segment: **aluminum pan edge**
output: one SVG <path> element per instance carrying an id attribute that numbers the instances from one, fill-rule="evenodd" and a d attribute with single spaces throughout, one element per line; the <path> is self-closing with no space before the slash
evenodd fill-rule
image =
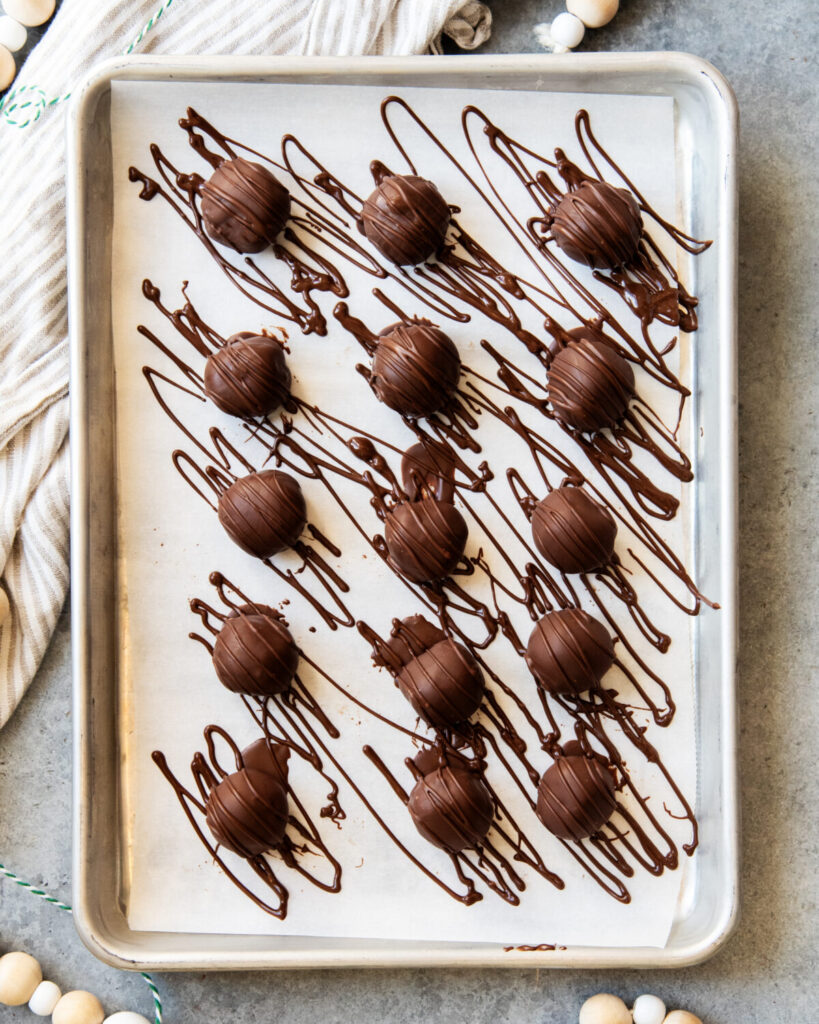
<path id="1" fill-rule="evenodd" d="M 588 968 L 688 966 L 710 957 L 727 941 L 737 921 L 739 876 L 735 674 L 737 621 L 737 369 L 736 365 L 737 205 L 736 159 L 738 118 L 735 96 L 722 74 L 702 59 L 683 53 L 605 54 L 335 58 L 255 57 L 135 57 L 111 59 L 91 71 L 74 92 L 67 119 L 67 158 L 68 296 L 71 374 L 71 539 L 74 768 L 73 896 L 75 925 L 82 940 L 99 959 L 119 968 L 172 970 L 331 967 L 561 967 Z M 117 849 L 91 851 L 95 817 L 116 812 L 116 792 L 92 793 L 95 764 L 107 753 L 115 769 L 113 687 L 92 686 L 89 613 L 97 580 L 92 581 L 91 517 L 97 512 L 89 456 L 95 433 L 89 417 L 89 338 L 93 324 L 86 301 L 95 268 L 89 264 L 86 204 L 96 173 L 88 132 L 103 128 L 94 122 L 114 80 L 265 81 L 302 74 L 317 82 L 323 79 L 363 81 L 397 73 L 419 85 L 433 78 L 435 85 L 457 81 L 470 71 L 494 78 L 536 76 L 535 87 L 577 91 L 626 92 L 638 78 L 641 92 L 653 92 L 672 84 L 700 92 L 708 105 L 721 171 L 719 222 L 715 236 L 720 239 L 718 274 L 722 289 L 719 313 L 721 396 L 720 453 L 723 487 L 720 509 L 722 590 L 721 773 L 723 875 L 727 889 L 708 928 L 693 940 L 661 949 L 584 947 L 542 952 L 504 952 L 497 944 L 400 943 L 348 940 L 288 940 L 288 948 L 272 949 L 270 937 L 223 937 L 244 942 L 242 949 L 226 950 L 217 936 L 135 934 L 127 926 L 114 883 L 119 878 Z M 161 952 L 151 948 L 151 939 L 162 939 Z"/>

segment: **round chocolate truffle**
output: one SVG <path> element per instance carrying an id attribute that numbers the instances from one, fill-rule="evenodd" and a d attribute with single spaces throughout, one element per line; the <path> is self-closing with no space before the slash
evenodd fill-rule
<path id="1" fill-rule="evenodd" d="M 263 166 L 240 157 L 224 161 L 201 188 L 201 212 L 205 230 L 214 241 L 242 253 L 258 253 L 265 249 L 282 230 L 290 214 L 290 196 L 288 190 Z"/>
<path id="2" fill-rule="evenodd" d="M 390 563 L 413 582 L 430 582 L 447 576 L 454 570 L 464 552 L 468 533 L 467 525 L 460 512 L 450 503 L 427 498 L 416 502 L 403 502 L 397 505 L 386 515 L 385 536 Z"/>
<path id="3" fill-rule="evenodd" d="M 391 262 L 398 265 L 415 265 L 434 255 L 440 248 L 444 240 L 450 219 L 450 209 L 434 183 L 415 175 L 392 175 L 384 178 L 362 205 L 361 222 L 365 236 Z"/>
<path id="4" fill-rule="evenodd" d="M 550 402 L 557 418 L 570 427 L 583 432 L 593 433 L 612 426 L 622 418 L 634 393 L 634 374 L 631 366 L 611 345 L 584 335 L 572 339 L 555 355 L 548 369 L 547 389 Z"/>
<path id="5" fill-rule="evenodd" d="M 594 500 L 582 487 L 562 486 L 547 494 L 536 506 L 531 521 L 533 540 L 538 550 L 549 563 L 564 573 L 576 573 L 589 572 L 607 565 L 612 559 L 617 528 L 614 518 L 609 511 Z"/>
<path id="6" fill-rule="evenodd" d="M 393 626 L 390 639 L 385 643 L 392 656 L 390 667 L 394 667 L 395 663 L 394 659 L 398 659 L 402 668 L 423 652 L 446 638 L 445 632 L 421 615 L 414 615 L 399 621 Z M 379 656 L 375 659 L 377 664 L 387 665 L 385 657 Z"/>
<path id="7" fill-rule="evenodd" d="M 492 824 L 494 813 L 492 797 L 479 773 L 459 765 L 445 765 L 435 769 L 416 782 L 409 797 L 408 810 L 418 831 L 428 842 L 452 854 L 477 845 L 485 838 Z"/>
<path id="8" fill-rule="evenodd" d="M 231 415 L 247 417 L 266 416 L 285 402 L 289 395 L 291 375 L 287 366 L 283 347 L 277 340 L 265 335 L 256 335 L 251 332 L 241 332 L 230 337 L 225 344 L 208 357 L 204 372 L 204 386 L 206 394 L 220 410 Z"/>
<path id="9" fill-rule="evenodd" d="M 540 686 L 552 694 L 580 694 L 598 686 L 602 678 L 612 665 L 614 658 L 614 649 L 611 637 L 601 622 L 581 609 L 572 608 L 548 613 L 537 622 L 529 638 L 525 659 L 527 665 Z"/>
<path id="10" fill-rule="evenodd" d="M 295 544 L 306 525 L 306 505 L 299 483 L 293 476 L 279 470 L 266 470 L 239 478 L 222 493 L 218 503 L 218 514 L 220 522 L 233 541 L 246 552 L 261 558 L 269 557 Z"/>
<path id="11" fill-rule="evenodd" d="M 397 324 L 379 337 L 372 361 L 371 386 L 378 399 L 390 408 L 408 417 L 428 416 L 442 408 L 452 395 L 457 385 L 460 372 L 460 357 L 454 342 L 443 332 L 426 321 L 417 321 L 404 324 Z"/>
<path id="12" fill-rule="evenodd" d="M 287 823 L 288 805 L 286 789 L 274 774 L 251 769 L 242 769 L 227 776 L 212 789 L 206 802 L 206 820 L 211 832 L 220 845 L 245 858 L 257 856 L 276 847 L 283 839 Z"/>
<path id="13" fill-rule="evenodd" d="M 564 253 L 572 259 L 597 269 L 616 269 L 629 262 L 636 254 L 642 231 L 642 220 L 638 203 L 631 192 L 602 181 L 586 181 L 574 190 L 567 192 L 550 211 L 551 231 L 556 243 Z"/>
<path id="14" fill-rule="evenodd" d="M 283 744 L 274 743 L 269 745 L 265 738 L 260 738 L 243 749 L 241 753 L 242 765 L 245 770 L 256 771 L 272 775 L 279 780 L 283 787 L 287 787 L 288 772 L 289 748 Z"/>
<path id="15" fill-rule="evenodd" d="M 225 687 L 233 692 L 263 696 L 271 696 L 282 693 L 289 687 L 298 665 L 299 651 L 289 631 L 280 619 L 248 606 L 248 610 L 227 618 L 215 640 L 213 652 L 213 665 L 219 679 Z"/>
<path id="16" fill-rule="evenodd" d="M 614 781 L 610 771 L 597 758 L 580 755 L 562 756 L 543 773 L 538 788 L 536 812 L 544 826 L 557 837 L 568 840 L 580 840 L 592 836 L 602 828 L 614 812 L 616 805 Z"/>
<path id="17" fill-rule="evenodd" d="M 440 641 L 408 662 L 397 676 L 398 686 L 418 715 L 435 728 L 447 728 L 465 721 L 480 707 L 484 691 L 484 677 L 478 664 L 467 648 L 449 638 Z"/>

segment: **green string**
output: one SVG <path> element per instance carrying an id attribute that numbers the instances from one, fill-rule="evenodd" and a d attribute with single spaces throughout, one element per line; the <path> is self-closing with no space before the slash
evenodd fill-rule
<path id="1" fill-rule="evenodd" d="M 42 890 L 25 881 L 0 863 L 0 876 L 4 877 L 30 893 L 57 908 L 71 914 L 72 910 L 71 906 L 61 901 Z M 162 1012 L 162 1002 L 157 988 L 150 974 L 143 972 L 139 972 L 149 989 L 153 998 L 155 1024 L 162 1024 L 163 1019 Z"/>
<path id="2" fill-rule="evenodd" d="M 64 102 L 70 98 L 71 92 L 49 99 L 41 87 L 34 85 L 23 85 L 0 97 L 0 115 L 9 126 L 20 128 L 24 128 L 38 121 L 48 109 Z M 128 46 L 121 52 L 123 56 L 131 54 L 154 28 L 175 0 L 163 0 L 163 2 L 140 30 Z"/>

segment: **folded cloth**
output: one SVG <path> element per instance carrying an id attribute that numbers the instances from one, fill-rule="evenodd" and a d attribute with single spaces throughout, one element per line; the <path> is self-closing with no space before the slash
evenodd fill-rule
<path id="1" fill-rule="evenodd" d="M 61 97 L 85 70 L 130 46 L 149 22 L 154 29 L 137 44 L 140 52 L 334 55 L 419 53 L 439 50 L 441 33 L 450 27 L 459 46 L 470 49 L 487 39 L 491 20 L 487 7 L 475 0 L 212 0 L 166 0 L 157 21 L 157 0 L 116 0 L 101 9 L 98 0 L 63 0 L 54 20 L 15 81 L 18 108 L 6 98 L 6 119 L 0 110 L 0 236 L 4 241 L 4 277 L 0 302 L 0 567 L 12 611 L 0 628 L 0 728 L 6 722 L 34 676 L 53 631 L 68 588 L 68 366 L 65 280 L 64 191 L 64 119 L 59 105 L 25 127 L 14 127 L 25 119 L 24 98 Z"/>

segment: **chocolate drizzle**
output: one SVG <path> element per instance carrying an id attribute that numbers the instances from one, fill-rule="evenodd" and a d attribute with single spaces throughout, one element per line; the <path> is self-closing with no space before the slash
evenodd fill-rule
<path id="1" fill-rule="evenodd" d="M 241 696 L 271 753 L 281 747 L 310 764 L 331 787 L 319 816 L 342 825 L 341 787 L 350 787 L 385 833 L 432 882 L 466 905 L 481 899 L 483 888 L 514 905 L 525 887 L 514 865 L 523 863 L 559 889 L 564 885 L 539 851 L 558 841 L 615 900 L 629 901 L 627 883 L 638 867 L 654 875 L 676 866 L 680 855 L 663 821 L 636 787 L 626 766 L 641 758 L 659 771 L 691 831 L 686 854 L 698 843 L 695 816 L 634 713 L 647 713 L 658 727 L 668 727 L 675 712 L 668 686 L 628 637 L 634 628 L 659 657 L 670 641 L 644 610 L 624 561 L 631 558 L 674 606 L 695 615 L 704 601 L 680 558 L 655 526 L 678 512 L 670 484 L 692 479 L 690 463 L 676 437 L 687 391 L 666 361 L 677 339 L 660 349 L 649 336 L 655 321 L 695 330 L 696 307 L 648 232 L 649 223 L 689 253 L 705 247 L 662 220 L 598 145 L 583 111 L 576 121 L 577 138 L 594 178 L 557 152 L 553 162 L 509 137 L 474 106 L 465 108 L 461 127 L 479 171 L 467 172 L 402 99 L 390 96 L 382 106 L 383 123 L 413 175 L 417 172 L 394 127 L 397 114 L 407 116 L 458 171 L 473 200 L 485 205 L 527 260 L 529 280 L 513 273 L 453 218 L 450 239 L 434 261 L 409 270 L 380 264 L 359 237 L 362 200 L 293 136 L 286 136 L 275 160 L 223 135 L 192 109 L 181 123 L 195 152 L 213 167 L 244 152 L 291 179 L 291 224 L 271 247 L 273 263 L 235 262 L 211 243 L 202 220 L 202 177 L 178 170 L 152 145 L 156 178 L 130 168 L 145 200 L 159 196 L 174 208 L 241 292 L 306 333 L 327 334 L 322 294 L 333 294 L 332 326 L 351 334 L 371 358 L 380 338 L 346 306 L 345 263 L 403 291 L 412 313 L 376 288 L 399 333 L 418 323 L 414 310 L 458 324 L 478 310 L 521 345 L 514 360 L 500 343 L 480 342 L 496 368 L 492 378 L 464 365 L 447 381 L 442 401 L 400 410 L 414 442 L 404 450 L 290 392 L 275 419 L 246 418 L 247 444 L 237 445 L 215 426 L 203 438 L 185 424 L 186 404 L 205 400 L 198 359 L 144 327 L 138 328 L 164 366 L 143 369 L 153 397 L 185 438 L 172 459 L 183 480 L 215 511 L 226 492 L 251 474 L 273 472 L 311 481 L 311 496 L 328 498 L 419 603 L 428 619 L 395 621 L 388 639 L 353 614 L 354 592 L 320 549 L 341 556 L 333 540 L 308 523 L 312 543 L 292 538 L 298 569 L 264 558 L 274 575 L 305 598 L 330 630 L 355 628 L 422 717 L 415 730 L 388 718 L 324 672 L 303 650 L 291 684 L 268 694 Z M 394 798 L 407 806 L 423 778 L 455 769 L 477 773 L 491 803 L 491 823 L 469 831 L 466 845 L 448 843 L 454 878 L 446 881 L 390 829 L 371 792 L 335 756 L 339 731 L 321 694 L 336 690 L 421 752 L 404 760 L 409 779 L 400 779 L 371 744 L 363 752 Z M 596 163 L 605 162 L 632 195 L 643 219 L 635 256 L 596 276 L 625 298 L 640 324 L 636 338 L 586 289 L 581 275 L 558 258 L 547 229 L 548 212 L 564 197 L 558 177 L 574 192 L 601 178 Z M 582 599 L 594 605 L 600 628 L 617 643 L 611 669 L 586 686 L 524 686 L 526 649 L 506 609 L 523 606 L 533 623 L 553 612 L 576 611 Z M 583 837 L 557 838 L 517 826 L 499 795 L 496 779 L 516 788 L 534 814 L 540 777 L 574 757 L 603 764 L 611 786 L 611 817 Z M 529 524 L 543 495 L 559 494 L 566 485 L 582 489 L 611 527 L 611 543 L 566 563 L 543 561 L 529 539 Z M 580 336 L 598 346 L 605 331 L 605 352 L 618 362 L 617 408 L 592 428 L 559 412 L 552 392 L 563 352 L 576 350 Z M 425 688 L 433 674 L 423 660 L 441 645 L 469 665 L 474 691 L 457 712 L 441 714 Z M 194 356 L 206 359 L 226 344 L 188 301 L 178 310 L 166 308 L 156 287 L 146 280 L 142 290 Z M 225 777 L 210 753 L 193 762 L 198 796 L 180 784 L 160 754 L 155 755 L 198 834 L 230 876 L 230 872 L 199 825 L 208 792 Z M 398 518 L 425 508 L 451 510 L 452 543 L 406 541 L 403 562 L 390 538 Z M 315 847 L 326 862 L 338 866 L 292 790 L 287 794 L 296 807 L 279 852 L 288 868 L 304 872 L 297 844 Z M 481 427 L 486 424 L 524 442 L 531 464 L 494 471 L 481 456 Z M 636 365 L 680 401 L 676 427 L 666 425 L 633 385 Z M 248 860 L 275 897 L 265 908 L 284 917 L 288 895 L 265 857 Z M 491 666 L 494 645 L 510 648 L 520 658 L 521 678 L 503 679 Z M 489 167 L 491 157 L 512 170 L 522 188 L 516 199 L 500 196 Z M 218 573 L 212 579 L 228 609 L 252 604 Z M 540 417 L 556 421 L 566 441 L 558 449 L 532 425 Z M 197 600 L 191 605 L 212 634 L 227 615 Z M 498 498 L 501 487 L 514 497 L 524 523 L 513 521 Z M 610 554 L 616 522 L 628 528 L 631 546 Z M 372 522 L 360 517 L 347 498 L 355 489 L 368 501 Z M 488 545 L 465 553 L 466 530 L 474 524 Z M 478 599 L 469 577 L 486 579 L 491 598 Z M 435 571 L 407 571 L 433 554 L 439 564 Z M 381 372 L 360 368 L 375 390 Z M 567 452 L 594 471 L 589 479 Z M 546 338 L 528 327 L 535 316 Z M 557 717 L 571 723 L 564 736 Z"/>

